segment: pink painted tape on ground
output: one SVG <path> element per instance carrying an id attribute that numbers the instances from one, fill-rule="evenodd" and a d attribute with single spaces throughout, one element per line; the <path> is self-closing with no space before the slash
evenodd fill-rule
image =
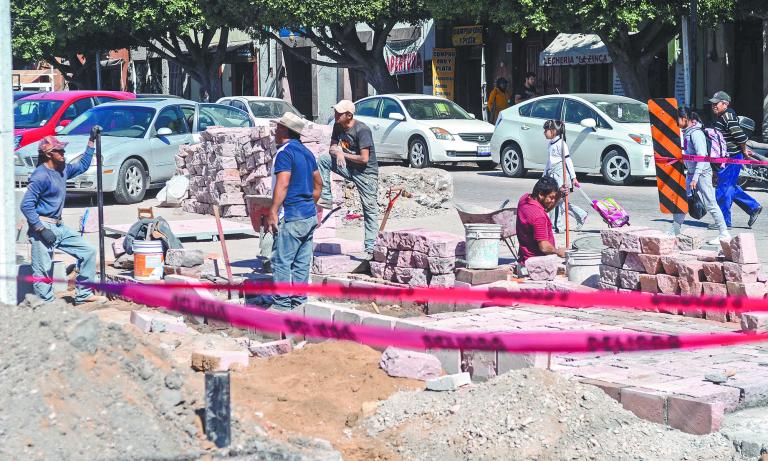
<path id="1" fill-rule="evenodd" d="M 290 314 L 278 313 L 202 298 L 185 290 L 169 290 L 161 287 L 135 284 L 107 284 L 97 286 L 102 290 L 118 294 L 135 302 L 185 313 L 224 320 L 236 326 L 265 331 L 292 333 L 313 337 L 347 340 L 374 346 L 392 346 L 429 349 L 462 349 L 493 350 L 524 353 L 531 352 L 586 352 L 605 351 L 614 352 L 713 347 L 768 341 L 768 334 L 744 334 L 738 333 L 708 334 L 661 335 L 640 333 L 566 332 L 470 333 L 403 330 L 392 330 L 387 328 L 337 323 L 307 318 Z"/>

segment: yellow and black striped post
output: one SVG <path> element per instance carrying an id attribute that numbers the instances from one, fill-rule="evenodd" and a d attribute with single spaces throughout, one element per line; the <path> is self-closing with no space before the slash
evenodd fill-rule
<path id="1" fill-rule="evenodd" d="M 688 213 L 688 205 L 686 189 L 686 183 L 680 138 L 680 132 L 677 122 L 677 101 L 673 98 L 657 98 L 648 101 L 657 177 L 657 185 L 659 193 L 660 210 L 665 214 Z"/>

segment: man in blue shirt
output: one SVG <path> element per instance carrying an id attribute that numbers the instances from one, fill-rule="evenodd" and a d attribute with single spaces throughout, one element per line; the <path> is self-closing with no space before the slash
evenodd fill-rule
<path id="1" fill-rule="evenodd" d="M 273 171 L 273 199 L 268 222 L 269 229 L 275 235 L 272 256 L 273 282 L 304 284 L 308 283 L 313 249 L 313 233 L 318 224 L 316 204 L 320 196 L 322 181 L 314 155 L 300 142 L 300 135 L 304 127 L 304 121 L 295 114 L 288 112 L 276 123 L 275 140 L 278 147 L 275 155 Z M 306 296 L 283 296 L 275 295 L 273 309 L 283 311 L 290 311 L 306 302 Z"/>
<path id="2" fill-rule="evenodd" d="M 78 282 L 95 282 L 96 265 L 95 261 L 96 251 L 78 233 L 63 225 L 62 214 L 66 193 L 66 181 L 85 172 L 90 166 L 94 151 L 94 141 L 99 128 L 94 126 L 85 152 L 76 163 L 66 164 L 64 154 L 67 143 L 59 141 L 55 136 L 47 136 L 38 145 L 38 165 L 31 175 L 28 186 L 20 207 L 28 222 L 31 246 L 32 266 L 33 275 L 37 277 L 50 277 L 52 266 L 52 251 L 57 248 L 76 258 L 79 264 Z M 89 302 L 106 301 L 106 297 L 94 295 L 91 288 L 78 284 L 75 297 L 75 304 Z M 51 283 L 35 282 L 33 286 L 35 293 L 41 298 L 47 301 L 53 301 L 53 289 Z"/>

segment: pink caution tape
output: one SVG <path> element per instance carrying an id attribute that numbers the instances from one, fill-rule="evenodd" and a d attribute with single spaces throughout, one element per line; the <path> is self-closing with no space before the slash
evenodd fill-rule
<path id="1" fill-rule="evenodd" d="M 617 352 L 712 347 L 768 341 L 768 334 L 744 334 L 738 333 L 669 335 L 645 333 L 597 332 L 553 332 L 469 333 L 435 331 L 393 330 L 386 328 L 339 323 L 302 317 L 296 315 L 265 311 L 200 297 L 189 290 L 169 290 L 162 287 L 136 284 L 107 284 L 95 286 L 101 290 L 118 294 L 135 302 L 185 313 L 227 321 L 235 326 L 265 331 L 290 333 L 312 337 L 348 340 L 374 346 L 392 346 L 423 349 L 435 349 L 494 350 L 520 353 L 543 352 L 591 352 L 600 351 Z"/>
<path id="2" fill-rule="evenodd" d="M 686 161 L 705 162 L 725 164 L 738 164 L 745 165 L 768 166 L 768 161 L 764 161 L 745 159 L 727 158 L 729 157 L 715 158 L 704 156 L 683 155 L 682 159 Z M 655 161 L 659 163 L 674 163 L 678 161 L 678 159 L 668 158 L 656 156 Z"/>

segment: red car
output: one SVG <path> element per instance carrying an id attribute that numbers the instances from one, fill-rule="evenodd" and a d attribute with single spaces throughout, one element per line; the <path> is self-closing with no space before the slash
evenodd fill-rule
<path id="1" fill-rule="evenodd" d="M 72 120 L 92 107 L 107 102 L 117 100 L 136 99 L 135 94 L 129 92 L 113 91 L 59 91 L 34 94 L 15 101 L 14 106 L 14 122 L 15 150 L 26 145 L 37 141 L 46 136 L 55 134 L 57 126 L 67 126 Z"/>

